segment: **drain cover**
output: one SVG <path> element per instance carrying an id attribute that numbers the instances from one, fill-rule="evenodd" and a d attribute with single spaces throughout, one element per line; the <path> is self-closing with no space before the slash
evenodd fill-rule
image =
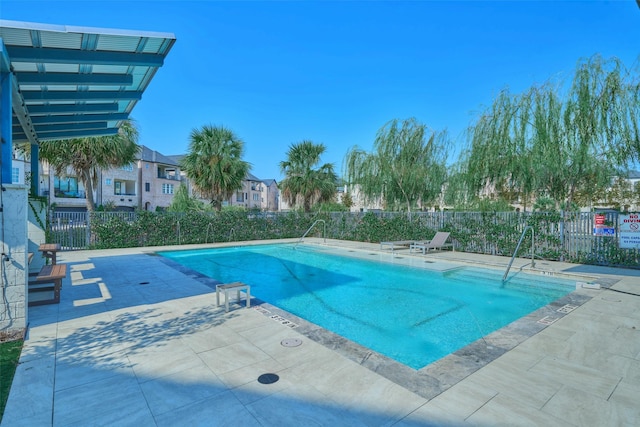
<path id="1" fill-rule="evenodd" d="M 281 345 L 285 347 L 296 347 L 301 345 L 302 344 L 302 340 L 295 338 L 291 338 L 289 339 L 285 339 L 281 341 Z"/>
<path id="2" fill-rule="evenodd" d="M 271 384 L 276 382 L 279 380 L 279 376 L 277 374 L 271 373 L 267 373 L 260 375 L 258 378 L 258 382 L 262 384 Z"/>

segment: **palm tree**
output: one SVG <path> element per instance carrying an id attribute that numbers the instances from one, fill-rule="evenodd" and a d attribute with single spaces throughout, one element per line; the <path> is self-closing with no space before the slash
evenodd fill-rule
<path id="1" fill-rule="evenodd" d="M 182 160 L 182 167 L 186 174 L 193 184 L 196 190 L 204 197 L 208 198 L 212 204 L 217 210 L 221 210 L 223 201 L 228 200 L 234 192 L 242 188 L 242 183 L 250 169 L 250 164 L 242 159 L 244 151 L 244 142 L 240 139 L 230 130 L 222 126 L 217 127 L 209 125 L 201 128 L 192 130 L 190 137 L 189 153 Z"/>
<path id="2" fill-rule="evenodd" d="M 287 154 L 287 160 L 280 163 L 281 172 L 286 176 L 281 185 L 283 198 L 292 206 L 302 206 L 305 212 L 309 212 L 312 206 L 319 202 L 332 201 L 336 193 L 337 179 L 333 164 L 327 163 L 314 170 L 320 162 L 321 155 L 325 152 L 326 148 L 323 144 L 315 144 L 307 139 L 299 143 L 291 145 Z"/>
<path id="3" fill-rule="evenodd" d="M 56 175 L 65 176 L 68 166 L 73 169 L 84 186 L 86 194 L 86 207 L 90 212 L 95 210 L 95 203 L 93 197 L 93 187 L 98 183 L 98 173 L 100 169 L 104 169 L 127 166 L 135 160 L 140 148 L 137 143 L 139 135 L 138 131 L 133 120 L 126 120 L 120 127 L 117 135 L 100 137 L 91 137 L 61 140 L 41 141 L 39 148 L 39 156 L 52 166 Z"/>

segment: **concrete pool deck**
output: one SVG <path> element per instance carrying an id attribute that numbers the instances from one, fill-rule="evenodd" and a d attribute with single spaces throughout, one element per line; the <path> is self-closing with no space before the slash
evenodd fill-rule
<path id="1" fill-rule="evenodd" d="M 320 344 L 301 328 L 292 328 L 256 309 L 236 305 L 227 313 L 215 304 L 215 290 L 197 275 L 177 269 L 150 251 L 173 248 L 139 248 L 59 253 L 59 261 L 69 264 L 70 276 L 64 281 L 60 304 L 30 308 L 28 332 L 1 426 L 59 426 L 114 425 L 159 426 L 200 425 L 277 426 L 325 425 L 329 426 L 516 425 L 575 426 L 637 425 L 640 415 L 640 278 L 640 271 L 538 261 L 536 266 L 549 274 L 559 273 L 612 287 L 598 290 L 584 289 L 572 293 L 581 303 L 566 313 L 552 314 L 536 334 L 504 345 L 492 341 L 486 348 L 508 348 L 491 361 L 471 368 L 455 359 L 428 377 L 439 394 L 425 396 L 415 370 L 402 371 L 394 377 L 387 372 L 375 372 L 381 366 L 347 356 L 336 342 Z M 435 264 L 468 263 L 505 268 L 510 259 L 455 252 L 412 254 L 402 250 L 380 254 L 379 245 L 354 242 L 331 242 L 350 249 L 413 262 Z M 264 373 L 278 374 L 278 382 L 263 385 L 258 379 Z M 519 270 L 528 261 L 517 259 L 511 271 Z M 293 347 L 281 344 L 299 339 L 303 344 Z"/>

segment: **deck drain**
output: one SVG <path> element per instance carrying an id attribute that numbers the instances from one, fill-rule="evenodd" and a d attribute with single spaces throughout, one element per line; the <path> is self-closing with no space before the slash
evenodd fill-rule
<path id="1" fill-rule="evenodd" d="M 139 282 L 140 285 L 146 285 L 150 283 L 149 281 L 142 281 L 144 282 Z"/>
<path id="2" fill-rule="evenodd" d="M 277 374 L 271 373 L 267 373 L 260 375 L 258 378 L 258 382 L 262 384 L 271 384 L 276 382 L 279 380 L 279 376 Z"/>
<path id="3" fill-rule="evenodd" d="M 288 338 L 290 339 L 285 339 L 281 341 L 281 345 L 285 347 L 296 347 L 301 345 L 302 344 L 302 340 L 295 338 Z"/>

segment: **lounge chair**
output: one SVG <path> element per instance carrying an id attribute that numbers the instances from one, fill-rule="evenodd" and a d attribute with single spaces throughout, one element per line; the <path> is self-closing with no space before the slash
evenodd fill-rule
<path id="1" fill-rule="evenodd" d="M 400 240 L 398 241 L 390 241 L 380 242 L 380 249 L 382 250 L 384 245 L 385 246 L 390 246 L 393 253 L 396 248 L 408 248 L 417 241 L 415 240 Z"/>
<path id="2" fill-rule="evenodd" d="M 449 238 L 450 234 L 449 232 L 437 232 L 435 236 L 431 240 L 427 241 L 419 242 L 415 242 L 410 245 L 410 252 L 420 249 L 424 255 L 429 249 L 441 249 L 445 246 L 451 246 L 451 244 L 446 244 L 447 239 Z"/>

